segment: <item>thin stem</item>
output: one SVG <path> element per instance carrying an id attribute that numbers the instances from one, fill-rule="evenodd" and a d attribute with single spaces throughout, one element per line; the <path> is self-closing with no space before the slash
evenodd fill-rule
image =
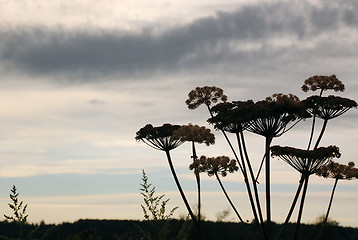
<path id="1" fill-rule="evenodd" d="M 313 118 L 311 130 L 309 142 L 307 149 L 308 150 L 309 150 L 312 142 L 314 132 L 315 126 L 316 116 L 317 115 L 313 114 Z M 323 89 L 321 89 L 320 92 L 319 97 L 321 98 L 323 93 Z"/>
<path id="2" fill-rule="evenodd" d="M 310 136 L 309 143 L 307 149 L 308 151 L 310 147 L 312 142 L 314 130 L 315 128 L 316 115 L 314 113 L 312 124 Z"/>
<path id="3" fill-rule="evenodd" d="M 202 240 L 204 239 L 201 232 L 200 227 L 196 218 L 194 215 L 190 206 L 180 184 L 175 171 L 171 158 L 170 153 L 169 151 L 165 151 L 171 171 L 178 189 L 186 207 L 191 217 L 199 232 L 200 236 Z"/>
<path id="4" fill-rule="evenodd" d="M 286 228 L 289 221 L 291 217 L 296 204 L 300 193 L 303 185 L 304 180 L 304 176 L 302 174 L 299 183 L 294 199 L 292 203 L 289 211 L 285 221 L 277 237 L 276 236 L 276 240 L 279 240 L 281 237 Z"/>
<path id="5" fill-rule="evenodd" d="M 263 232 L 265 232 L 263 224 L 264 221 L 263 220 L 262 211 L 260 202 L 259 197 L 257 186 L 257 182 L 255 178 L 254 174 L 249 157 L 248 155 L 243 132 L 241 130 L 240 135 L 240 140 L 238 137 L 238 141 L 242 140 L 241 141 L 242 145 L 242 148 L 244 152 L 245 158 L 247 163 L 251 178 L 254 190 L 255 198 L 257 209 L 259 215 L 260 223 L 261 224 L 263 228 Z"/>
<path id="6" fill-rule="evenodd" d="M 196 181 L 197 185 L 198 201 L 198 217 L 197 215 L 198 222 L 200 225 L 201 217 L 201 191 L 200 178 L 200 174 L 199 172 L 195 172 Z M 195 144 L 193 140 L 192 142 L 192 157 L 194 162 L 197 158 L 198 158 L 196 153 Z"/>
<path id="7" fill-rule="evenodd" d="M 331 207 L 333 200 L 334 195 L 337 184 L 339 179 L 337 178 L 336 177 L 335 181 L 331 194 L 329 203 L 326 214 L 324 220 L 322 224 L 322 227 L 318 236 L 317 239 L 318 240 L 320 239 L 326 225 L 328 218 L 328 217 Z"/>
<path id="8" fill-rule="evenodd" d="M 262 169 L 262 167 L 266 157 L 266 151 L 262 158 L 259 169 L 258 170 L 257 175 L 255 179 L 256 182 L 259 183 L 258 180 L 260 174 Z"/>
<path id="9" fill-rule="evenodd" d="M 231 200 L 220 179 L 216 171 L 214 174 L 223 192 L 229 203 L 233 209 L 238 218 L 239 218 L 240 222 L 245 223 L 246 223 L 242 218 L 235 206 Z"/>
<path id="10" fill-rule="evenodd" d="M 215 173 L 214 173 L 217 180 L 224 194 L 232 208 L 239 219 L 241 223 L 243 223 L 244 226 L 246 230 L 251 238 L 251 239 L 255 239 L 254 238 L 252 235 L 251 231 L 248 230 L 247 224 L 242 218 L 235 206 L 231 200 L 224 187 L 216 171 Z"/>
<path id="11" fill-rule="evenodd" d="M 260 221 L 259 217 L 258 217 L 256 208 L 252 193 L 248 178 L 246 169 L 242 147 L 240 139 L 238 135 L 235 136 L 237 136 L 239 151 L 242 162 L 243 167 L 244 171 L 243 172 L 245 185 L 247 189 L 247 191 L 249 198 L 250 202 L 254 217 L 256 221 L 256 224 L 258 224 L 260 231 L 261 237 L 263 237 L 263 239 L 266 239 L 266 234 L 265 230 L 263 226 L 263 221 Z"/>
<path id="12" fill-rule="evenodd" d="M 247 173 L 244 165 L 241 164 L 235 150 L 230 141 L 225 131 L 221 129 L 221 131 L 223 134 L 234 155 L 235 159 L 236 159 L 240 169 L 244 177 L 244 179 L 245 185 L 247 189 L 250 202 L 254 217 L 256 221 L 259 226 L 261 237 L 266 240 L 265 231 L 260 227 L 260 223 L 257 214 L 256 209 L 252 195 L 250 187 L 247 176 Z M 211 116 L 212 117 L 214 117 L 209 106 L 210 105 L 206 105 Z M 243 158 L 242 151 L 240 151 L 242 161 L 244 164 Z"/>
<path id="13" fill-rule="evenodd" d="M 270 184 L 270 155 L 269 153 L 270 149 L 270 145 L 272 141 L 272 138 L 268 137 L 266 137 L 265 151 L 266 153 L 265 167 L 266 173 L 266 203 L 267 223 L 267 232 L 268 240 L 272 239 L 271 238 L 271 211 Z"/>
<path id="14" fill-rule="evenodd" d="M 302 194 L 301 199 L 299 211 L 297 220 L 296 227 L 295 231 L 294 240 L 297 240 L 299 228 L 301 220 L 303 208 L 304 207 L 304 203 L 307 190 L 309 178 L 309 175 L 306 175 L 304 179 L 304 185 Z"/>
<path id="15" fill-rule="evenodd" d="M 198 214 L 197 219 L 199 224 L 200 224 L 201 218 L 201 190 L 200 177 L 199 172 L 197 172 L 195 173 L 197 185 L 198 199 Z"/>
<path id="16" fill-rule="evenodd" d="M 314 147 L 314 149 L 317 149 L 320 142 L 322 138 L 326 128 L 327 127 L 328 119 L 324 119 L 323 125 L 319 136 L 316 143 Z"/>

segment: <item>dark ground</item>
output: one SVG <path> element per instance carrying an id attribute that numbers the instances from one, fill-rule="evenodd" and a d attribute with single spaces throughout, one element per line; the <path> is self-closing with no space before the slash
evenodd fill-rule
<path id="1" fill-rule="evenodd" d="M 171 220 L 167 222 L 141 221 L 119 220 L 80 220 L 73 223 L 64 223 L 56 225 L 47 224 L 43 223 L 39 224 L 27 224 L 22 226 L 12 222 L 0 221 L 0 240 L 11 239 L 26 239 L 71 240 L 81 239 L 124 240 L 147 239 L 157 240 L 164 239 L 172 240 L 199 239 L 198 232 L 195 227 L 191 224 L 191 221 L 177 220 Z M 233 239 L 242 240 L 249 239 L 246 231 L 241 223 L 219 222 L 202 222 L 202 231 L 206 240 L 219 240 L 223 239 L 228 240 Z M 358 240 L 358 228 L 343 227 L 328 225 L 325 229 L 323 237 L 320 239 L 327 240 Z M 320 225 L 303 225 L 300 226 L 300 231 L 299 240 L 315 240 L 320 229 Z M 291 239 L 295 228 L 295 224 L 289 224 L 282 239 Z M 278 232 L 281 225 L 273 224 L 272 228 L 274 233 Z M 249 225 L 250 230 L 255 231 L 255 225 Z"/>

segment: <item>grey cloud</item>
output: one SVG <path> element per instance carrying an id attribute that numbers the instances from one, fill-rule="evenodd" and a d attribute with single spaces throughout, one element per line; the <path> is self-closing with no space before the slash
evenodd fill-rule
<path id="1" fill-rule="evenodd" d="M 269 39 L 290 36 L 296 37 L 298 42 L 292 44 L 298 49 L 301 41 L 308 41 L 330 32 L 337 32 L 340 27 L 346 27 L 357 31 L 358 23 L 357 17 L 353 13 L 358 11 L 358 5 L 353 1 L 324 1 L 323 6 L 315 6 L 306 1 L 269 3 L 256 5 L 249 5 L 233 12 L 219 12 L 213 17 L 201 18 L 187 25 L 174 27 L 158 33 L 151 28 L 145 29 L 137 33 L 102 30 L 72 30 L 60 28 L 46 28 L 39 26 L 11 28 L 0 27 L 2 42 L 0 46 L 0 60 L 2 65 L 9 69 L 15 69 L 26 74 L 43 75 L 64 75 L 68 77 L 77 76 L 96 78 L 101 75 L 129 76 L 153 74 L 159 72 L 183 70 L 194 71 L 203 67 L 225 63 L 245 61 L 252 58 L 255 62 L 273 58 L 287 53 L 287 47 L 276 49 L 270 45 Z M 246 43 L 257 43 L 259 47 L 244 49 L 239 47 Z M 334 51 L 331 45 L 330 50 Z"/>

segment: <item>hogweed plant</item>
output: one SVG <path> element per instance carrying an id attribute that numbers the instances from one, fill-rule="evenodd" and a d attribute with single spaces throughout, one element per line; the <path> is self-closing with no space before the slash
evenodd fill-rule
<path id="1" fill-rule="evenodd" d="M 192 158 L 194 163 L 197 159 L 198 159 L 195 146 L 195 143 L 200 143 L 198 144 L 204 143 L 208 146 L 215 143 L 215 138 L 214 134 L 211 133 L 210 129 L 208 129 L 202 126 L 194 125 L 190 124 L 188 125 L 184 125 L 182 126 L 178 129 L 173 132 L 173 134 L 172 138 L 175 139 L 179 140 L 183 142 L 191 142 L 192 146 L 192 154 L 191 158 Z M 196 178 L 198 197 L 198 214 L 197 216 L 198 224 L 200 224 L 201 218 L 201 193 L 200 174 L 198 171 L 194 171 L 195 176 Z"/>
<path id="2" fill-rule="evenodd" d="M 306 194 L 307 190 L 308 182 L 310 175 L 314 174 L 330 160 L 334 158 L 334 157 L 339 158 L 341 155 L 338 147 L 334 146 L 324 147 L 317 148 L 313 150 L 306 150 L 290 147 L 272 146 L 271 149 L 272 155 L 280 158 L 287 163 L 296 170 L 301 173 L 301 177 L 297 191 L 290 209 L 286 219 L 282 228 L 277 238 L 278 240 L 283 233 L 291 216 L 297 201 L 300 192 L 303 184 L 304 184 L 304 188 L 301 199 L 302 199 L 298 215 L 296 228 L 295 235 L 295 239 L 297 238 L 300 222 L 302 215 L 304 201 Z"/>
<path id="3" fill-rule="evenodd" d="M 317 238 L 318 240 L 320 239 L 327 222 L 331 207 L 333 200 L 334 195 L 338 181 L 341 180 L 349 180 L 358 179 L 358 168 L 354 168 L 355 165 L 354 162 L 350 162 L 346 165 L 344 164 L 340 164 L 333 161 L 321 168 L 316 172 L 317 175 L 326 178 L 331 178 L 335 179 L 332 190 L 327 210 L 325 215 L 324 216 L 321 230 Z"/>
<path id="4" fill-rule="evenodd" d="M 198 87 L 189 92 L 186 104 L 189 109 L 195 109 L 202 105 L 206 106 L 209 113 L 208 123 L 214 126 L 215 130 L 220 131 L 228 144 L 234 159 L 227 157 L 210 158 L 197 156 L 194 143 L 205 143 L 210 146 L 214 141 L 209 144 L 202 139 L 202 132 L 198 130 L 208 133 L 207 129 L 191 124 L 185 127 L 174 125 L 168 131 L 160 128 L 170 128 L 164 126 L 157 128 L 148 125 L 137 132 L 136 139 L 142 141 L 155 148 L 166 152 L 171 170 L 174 176 L 175 172 L 170 158 L 169 151 L 186 141 L 192 142 L 192 155 L 193 161 L 189 168 L 194 171 L 198 185 L 198 201 L 200 205 L 200 182 L 199 173 L 205 172 L 210 176 L 215 176 L 223 192 L 240 221 L 245 225 L 244 217 L 240 215 L 238 210 L 240 206 L 233 203 L 220 178 L 228 173 L 241 173 L 247 192 L 248 198 L 256 227 L 250 230 L 259 231 L 259 239 L 267 240 L 280 239 L 291 217 L 300 196 L 301 200 L 299 206 L 295 232 L 292 240 L 297 238 L 310 176 L 319 172 L 330 164 L 333 158 L 339 158 L 341 154 L 338 147 L 334 146 L 323 147 L 319 146 L 327 129 L 328 122 L 341 116 L 351 109 L 357 107 L 357 103 L 350 99 L 332 95 L 324 96 L 325 91 L 343 92 L 345 88 L 344 84 L 334 75 L 331 76 L 314 76 L 305 80 L 301 89 L 305 92 L 318 91 L 318 95 L 309 96 L 304 101 L 292 94 L 277 93 L 263 100 L 255 102 L 251 100 L 241 101 L 229 101 L 222 89 L 214 86 Z M 271 157 L 276 157 L 287 163 L 301 174 L 296 192 L 284 223 L 278 234 L 271 231 Z M 306 119 L 312 119 L 307 150 L 293 147 L 271 146 L 274 139 L 282 136 Z M 264 137 L 264 151 L 262 159 L 255 159 L 259 169 L 253 169 L 253 160 L 250 156 L 245 139 L 246 134 L 256 134 Z M 258 180 L 262 168 L 264 168 L 265 200 L 266 219 L 264 216 L 264 211 L 260 199 L 260 193 L 258 189 Z M 182 188 L 177 186 L 193 221 L 197 224 L 200 214 L 196 218 L 192 212 L 189 204 L 183 195 Z M 323 120 L 321 129 L 318 134 L 314 132 L 319 119 Z M 237 147 L 235 148 L 228 135 L 232 134 L 236 137 Z M 178 181 L 175 175 L 175 182 L 179 185 Z M 337 169 L 344 174 L 345 170 Z M 315 135 L 317 135 L 315 142 L 313 142 Z M 249 234 L 253 239 L 254 234 Z"/>

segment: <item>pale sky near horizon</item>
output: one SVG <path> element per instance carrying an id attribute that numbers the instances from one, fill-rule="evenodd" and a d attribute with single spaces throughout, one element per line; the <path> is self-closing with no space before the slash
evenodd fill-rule
<path id="1" fill-rule="evenodd" d="M 142 199 L 139 193 L 142 169 L 146 170 L 149 179 L 156 187 L 158 193 L 164 193 L 170 198 L 169 207 L 179 206 L 176 216 L 186 213 L 167 165 L 165 154 L 135 141 L 135 132 L 146 124 L 161 125 L 167 122 L 178 124 L 197 124 L 212 128 L 206 122 L 208 115 L 204 107 L 194 110 L 187 109 L 185 102 L 188 92 L 198 86 L 219 86 L 231 100 L 260 100 L 276 92 L 293 93 L 303 99 L 310 95 L 299 90 L 304 80 L 310 76 L 335 74 L 346 86 L 344 93 L 329 93 L 358 100 L 358 2 L 353 0 L 289 1 L 267 0 L 263 1 L 201 0 L 196 1 L 134 0 L 115 1 L 111 0 L 61 0 L 46 1 L 38 0 L 10 1 L 0 0 L 0 154 L 1 158 L 0 177 L 0 216 L 11 213 L 7 206 L 11 185 L 16 184 L 23 202 L 28 203 L 29 221 L 55 223 L 83 218 L 112 219 L 144 219 L 141 209 Z M 329 123 L 322 145 L 336 144 L 342 151 L 341 163 L 356 162 L 358 133 L 356 126 L 358 111 L 354 109 Z M 299 174 L 282 161 L 273 159 L 272 166 L 273 221 L 283 222 L 297 185 Z M 358 226 L 358 181 L 339 181 L 330 216 L 344 226 Z M 326 211 L 333 180 L 313 177 L 308 192 L 303 221 L 309 223 Z M 207 218 L 215 221 L 215 214 L 230 207 L 213 178 L 203 176 L 203 211 Z M 195 181 L 188 167 L 190 163 L 190 143 L 173 150 L 173 160 L 191 204 L 195 205 Z M 251 220 L 241 176 L 236 174 L 223 180 L 246 219 Z M 306 147 L 311 123 L 308 119 L 273 143 L 301 147 Z M 219 133 L 215 132 L 217 139 L 215 146 L 198 146 L 198 154 L 210 156 L 232 155 Z M 249 150 L 256 168 L 261 157 L 264 142 L 261 137 L 248 134 Z M 231 213 L 229 220 L 237 221 Z"/>

